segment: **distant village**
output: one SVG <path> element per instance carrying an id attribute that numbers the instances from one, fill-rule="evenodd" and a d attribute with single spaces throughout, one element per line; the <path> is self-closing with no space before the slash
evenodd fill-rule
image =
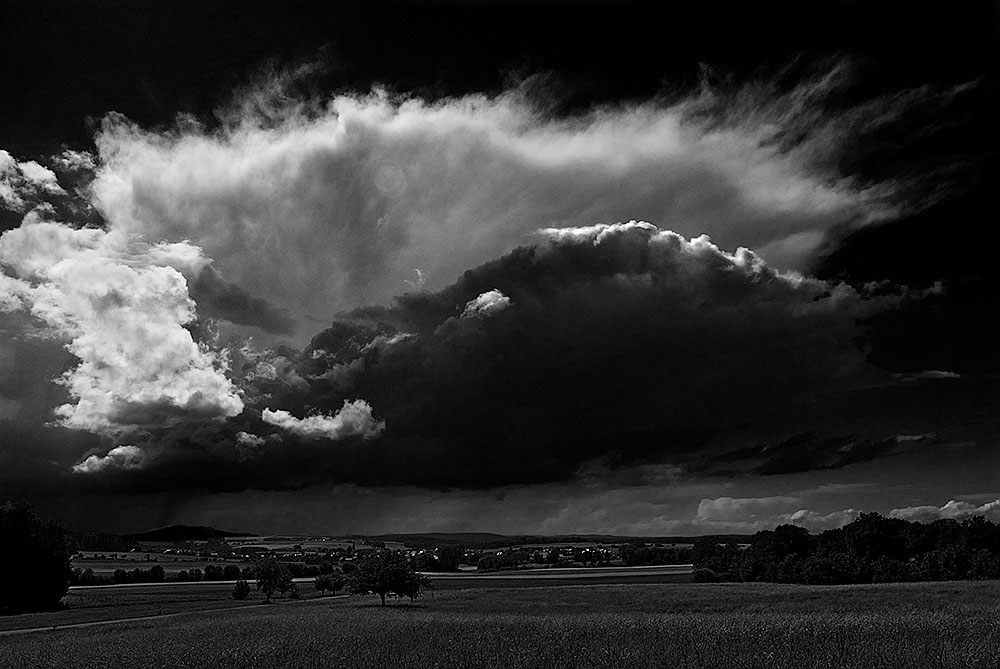
<path id="1" fill-rule="evenodd" d="M 553 543 L 516 543 L 500 546 L 465 545 L 443 542 L 433 545 L 427 541 L 386 541 L 373 539 L 293 536 L 254 537 L 246 536 L 213 537 L 203 540 L 159 541 L 134 540 L 106 535 L 76 536 L 72 561 L 75 585 L 169 581 L 233 580 L 251 577 L 256 559 L 270 556 L 285 564 L 294 578 L 310 578 L 339 571 L 349 572 L 357 559 L 372 551 L 387 549 L 403 552 L 419 572 L 481 572 L 568 567 L 602 567 L 683 564 L 691 563 L 691 544 L 635 541 L 621 543 L 606 543 L 590 541 L 572 541 Z"/>

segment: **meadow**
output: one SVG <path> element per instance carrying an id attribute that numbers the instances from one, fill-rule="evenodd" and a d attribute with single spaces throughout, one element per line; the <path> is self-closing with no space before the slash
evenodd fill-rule
<path id="1" fill-rule="evenodd" d="M 415 604 L 405 602 L 381 608 L 375 598 L 319 598 L 192 613 L 82 628 L 70 628 L 0 637 L 0 666 L 34 667 L 149 666 L 189 667 L 462 666 L 488 667 L 653 666 L 676 667 L 859 667 L 1000 667 L 1000 582 L 950 582 L 829 587 L 761 584 L 553 585 L 549 587 L 486 587 L 432 591 Z"/>

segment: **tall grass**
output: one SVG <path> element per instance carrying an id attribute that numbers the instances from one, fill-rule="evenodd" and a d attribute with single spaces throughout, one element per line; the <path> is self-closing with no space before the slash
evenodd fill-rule
<path id="1" fill-rule="evenodd" d="M 550 588 L 545 598 L 539 588 L 444 592 L 418 606 L 402 605 L 383 608 L 367 598 L 297 604 L 292 602 L 111 626 L 40 633 L 0 638 L 0 666 L 251 667 L 401 666 L 406 667 L 692 667 L 799 668 L 824 667 L 878 668 L 1000 667 L 1000 583 L 986 583 L 976 590 L 935 586 L 828 588 L 824 590 L 766 586 L 684 587 Z"/>

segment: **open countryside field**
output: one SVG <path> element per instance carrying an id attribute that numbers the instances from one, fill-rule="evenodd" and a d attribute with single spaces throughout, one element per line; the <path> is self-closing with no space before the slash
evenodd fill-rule
<path id="1" fill-rule="evenodd" d="M 150 616 L 213 610 L 258 604 L 260 597 L 246 601 L 238 601 L 231 598 L 233 582 L 174 582 L 157 584 L 137 584 L 72 587 L 63 601 L 66 606 L 65 610 L 0 616 L 0 635 L 10 630 L 70 625 Z M 303 597 L 318 596 L 308 584 L 300 584 Z"/>
<path id="2" fill-rule="evenodd" d="M 1000 582 L 951 582 L 828 587 L 765 584 L 555 585 L 548 587 L 486 587 L 432 591 L 419 602 L 379 607 L 375 598 L 315 598 L 124 622 L 100 626 L 8 635 L 0 643 L 0 666 L 121 667 L 475 666 L 490 667 L 530 666 L 809 667 L 1000 667 Z"/>
<path id="3" fill-rule="evenodd" d="M 0 633 L 11 630 L 93 623 L 101 621 L 222 609 L 252 605 L 260 602 L 260 595 L 254 591 L 249 601 L 235 601 L 230 596 L 234 581 L 200 581 L 86 586 L 73 586 L 64 600 L 66 608 L 60 611 L 32 613 L 0 617 Z M 429 574 L 431 585 L 425 596 L 431 597 L 440 591 L 485 588 L 518 588 L 610 584 L 672 584 L 689 582 L 690 567 L 683 565 L 630 568 L 547 569 L 481 574 L 477 573 Z M 320 597 L 313 587 L 311 578 L 296 579 L 303 600 Z"/>

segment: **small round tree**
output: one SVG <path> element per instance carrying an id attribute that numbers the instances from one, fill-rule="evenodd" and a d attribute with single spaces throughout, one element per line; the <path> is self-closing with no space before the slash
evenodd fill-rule
<path id="1" fill-rule="evenodd" d="M 386 595 L 390 594 L 414 600 L 420 595 L 422 588 L 429 586 L 429 579 L 415 571 L 403 552 L 383 549 L 366 556 L 357 562 L 357 567 L 347 581 L 347 591 L 354 595 L 374 594 L 380 597 L 382 606 L 385 606 Z"/>
<path id="2" fill-rule="evenodd" d="M 238 578 L 232 591 L 232 598 L 238 600 L 243 600 L 249 597 L 251 589 L 250 585 L 244 578 Z"/>
<path id="3" fill-rule="evenodd" d="M 292 580 L 287 567 L 279 562 L 272 556 L 268 555 L 258 559 L 255 565 L 256 585 L 258 590 L 264 594 L 266 602 L 270 602 L 272 597 L 275 592 L 287 593 L 291 588 Z"/>

